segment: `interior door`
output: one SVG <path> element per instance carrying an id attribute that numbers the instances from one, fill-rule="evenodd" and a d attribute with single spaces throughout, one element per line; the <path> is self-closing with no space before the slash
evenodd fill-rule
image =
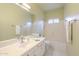
<path id="1" fill-rule="evenodd" d="M 70 55 L 77 56 L 79 56 L 79 21 L 74 21 L 72 25 L 70 26 L 72 27 L 71 30 L 71 41 L 72 39 L 71 43 L 72 41 L 70 48 Z"/>
<path id="2" fill-rule="evenodd" d="M 65 27 L 66 29 L 64 21 L 60 21 L 59 23 L 53 23 L 49 24 L 47 21 L 45 24 L 45 35 L 46 39 L 52 47 L 53 49 L 52 50 L 54 51 L 50 51 L 54 54 L 52 55 L 56 55 L 61 56 L 59 55 L 63 56 L 61 55 L 66 55 L 66 31 Z M 50 49 L 50 48 L 49 47 L 49 49 Z"/>
<path id="3" fill-rule="evenodd" d="M 53 23 L 49 24 L 47 21 L 45 24 L 45 36 L 50 42 L 55 41 L 65 42 L 66 40 L 66 32 L 65 25 L 64 21 L 60 21 L 59 23 Z"/>

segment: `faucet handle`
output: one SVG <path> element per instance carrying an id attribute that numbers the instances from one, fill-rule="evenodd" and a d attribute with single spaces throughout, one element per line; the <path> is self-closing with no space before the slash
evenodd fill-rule
<path id="1" fill-rule="evenodd" d="M 24 36 L 22 34 L 20 38 L 22 44 L 24 41 Z"/>

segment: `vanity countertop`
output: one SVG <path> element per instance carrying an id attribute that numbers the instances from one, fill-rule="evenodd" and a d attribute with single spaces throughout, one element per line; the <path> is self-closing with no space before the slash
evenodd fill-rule
<path id="1" fill-rule="evenodd" d="M 41 42 L 44 41 L 45 38 L 44 37 L 36 38 L 29 38 L 29 41 L 27 41 L 28 37 L 25 37 L 25 41 L 22 43 L 21 44 L 18 40 L 17 42 L 10 45 L 5 46 L 5 47 L 0 48 L 0 57 L 1 55 L 6 56 L 20 56 L 24 53 L 29 51 L 31 49 L 37 45 Z M 33 39 L 41 39 L 38 41 L 39 40 L 36 41 Z"/>

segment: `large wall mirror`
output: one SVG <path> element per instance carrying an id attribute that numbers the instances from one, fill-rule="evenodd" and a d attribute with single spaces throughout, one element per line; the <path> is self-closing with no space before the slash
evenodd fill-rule
<path id="1" fill-rule="evenodd" d="M 30 7 L 25 4 L 19 3 L 21 4 L 7 3 L 0 3 L 0 42 L 3 41 L 5 41 L 15 38 L 17 34 L 20 34 L 25 36 L 30 35 L 33 33 L 43 34 L 44 22 L 43 20 L 33 20 L 35 19 L 35 15 L 34 14 L 30 12 L 30 8 L 32 7 Z M 26 10 L 25 6 L 29 7 L 27 9 L 26 11 L 25 8 Z"/>

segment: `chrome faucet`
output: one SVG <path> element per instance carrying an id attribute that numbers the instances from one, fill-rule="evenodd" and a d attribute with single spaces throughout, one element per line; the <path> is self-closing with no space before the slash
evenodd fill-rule
<path id="1" fill-rule="evenodd" d="M 20 37 L 20 42 L 23 43 L 24 43 L 24 36 L 22 34 Z"/>
<path id="2" fill-rule="evenodd" d="M 20 38 L 20 34 L 17 34 L 16 37 L 19 41 Z"/>
<path id="3" fill-rule="evenodd" d="M 16 35 L 17 40 L 21 42 L 19 43 L 23 43 L 24 41 L 24 36 L 22 35 L 18 35 L 20 34 Z"/>

